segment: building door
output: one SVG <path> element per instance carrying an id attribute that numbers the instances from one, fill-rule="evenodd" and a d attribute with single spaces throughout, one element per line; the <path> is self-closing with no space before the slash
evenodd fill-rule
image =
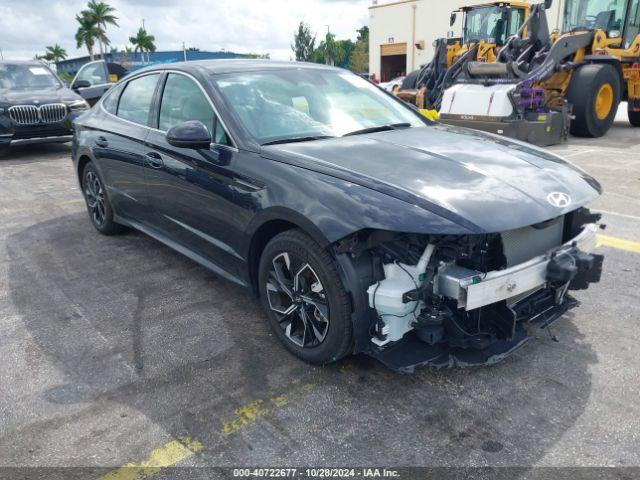
<path id="1" fill-rule="evenodd" d="M 406 75 L 407 65 L 407 43 L 389 44 L 381 45 L 381 76 L 380 81 L 385 82 L 389 81 L 396 77 Z"/>

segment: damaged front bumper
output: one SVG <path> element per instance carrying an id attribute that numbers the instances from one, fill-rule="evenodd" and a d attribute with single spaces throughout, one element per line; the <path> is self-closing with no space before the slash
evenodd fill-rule
<path id="1" fill-rule="evenodd" d="M 436 292 L 465 311 L 476 311 L 482 309 L 483 321 L 491 326 L 496 335 L 489 341 L 461 343 L 446 341 L 439 337 L 431 343 L 416 329 L 407 332 L 402 339 L 379 348 L 372 348 L 367 352 L 394 370 L 405 373 L 413 372 L 416 367 L 429 366 L 438 368 L 478 366 L 494 364 L 520 348 L 531 339 L 526 328 L 526 324 L 535 324 L 540 328 L 547 328 L 569 310 L 577 306 L 578 302 L 567 294 L 568 290 L 586 289 L 589 284 L 599 282 L 602 270 L 603 256 L 590 254 L 596 248 L 598 225 L 590 224 L 584 227 L 579 235 L 563 245 L 523 263 L 505 269 L 483 273 L 456 266 L 444 266 L 435 278 Z"/>

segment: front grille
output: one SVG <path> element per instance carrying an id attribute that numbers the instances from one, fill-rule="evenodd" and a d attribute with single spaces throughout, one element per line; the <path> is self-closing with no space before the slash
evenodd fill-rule
<path id="1" fill-rule="evenodd" d="M 28 125 L 45 124 L 58 123 L 64 120 L 67 114 L 67 107 L 63 104 L 44 104 L 40 106 L 30 105 L 21 105 L 13 106 L 8 109 L 10 118 L 17 124 L 22 125 Z"/>

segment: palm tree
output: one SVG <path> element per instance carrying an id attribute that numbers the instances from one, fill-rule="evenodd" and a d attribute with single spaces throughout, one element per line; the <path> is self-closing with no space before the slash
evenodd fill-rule
<path id="1" fill-rule="evenodd" d="M 84 45 L 87 49 L 92 62 L 94 60 L 93 49 L 96 40 L 100 34 L 100 30 L 96 24 L 93 18 L 88 15 L 86 10 L 76 15 L 76 20 L 79 24 L 75 37 L 78 49 L 79 48 Z"/>
<path id="2" fill-rule="evenodd" d="M 144 62 L 144 52 L 156 52 L 156 47 L 154 43 L 155 39 L 154 35 L 149 35 L 144 28 L 140 28 L 135 36 L 129 37 L 129 41 L 135 46 L 134 52 L 140 51 L 142 56 Z M 147 53 L 147 62 L 149 61 L 149 57 Z"/>
<path id="3" fill-rule="evenodd" d="M 98 30 L 98 34 L 96 35 L 99 45 L 101 57 L 104 58 L 104 46 L 111 44 L 106 34 L 106 29 L 107 25 L 111 25 L 118 26 L 117 20 L 118 18 L 112 13 L 116 10 L 107 3 L 100 1 L 90 0 L 87 5 L 88 8 L 81 13 L 84 14 L 94 22 Z"/>
<path id="4" fill-rule="evenodd" d="M 36 54 L 36 57 L 45 61 L 48 63 L 52 62 L 57 64 L 61 60 L 67 59 L 67 51 L 56 43 L 53 47 L 47 47 L 47 51 L 43 56 L 39 57 Z"/>
<path id="5" fill-rule="evenodd" d="M 56 43 L 54 46 L 47 46 L 45 56 L 44 54 L 44 59 L 55 63 L 67 59 L 67 54 L 65 49 Z"/>

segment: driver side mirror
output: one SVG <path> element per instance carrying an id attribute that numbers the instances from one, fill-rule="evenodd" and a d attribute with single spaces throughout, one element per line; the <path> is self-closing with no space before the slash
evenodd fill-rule
<path id="1" fill-rule="evenodd" d="M 212 141 L 211 135 L 208 129 L 201 121 L 195 120 L 191 120 L 180 123 L 171 128 L 166 134 L 166 139 L 169 144 L 175 147 L 194 149 L 208 149 Z"/>
<path id="2" fill-rule="evenodd" d="M 81 88 L 86 88 L 91 87 L 91 83 L 87 80 L 78 80 L 73 83 L 71 87 L 73 90 L 77 90 Z"/>
<path id="3" fill-rule="evenodd" d="M 553 0 L 545 0 L 544 3 L 545 10 L 549 10 L 553 4 Z"/>
<path id="4" fill-rule="evenodd" d="M 453 26 L 455 24 L 457 17 L 457 12 L 452 12 L 450 18 L 450 26 Z"/>

